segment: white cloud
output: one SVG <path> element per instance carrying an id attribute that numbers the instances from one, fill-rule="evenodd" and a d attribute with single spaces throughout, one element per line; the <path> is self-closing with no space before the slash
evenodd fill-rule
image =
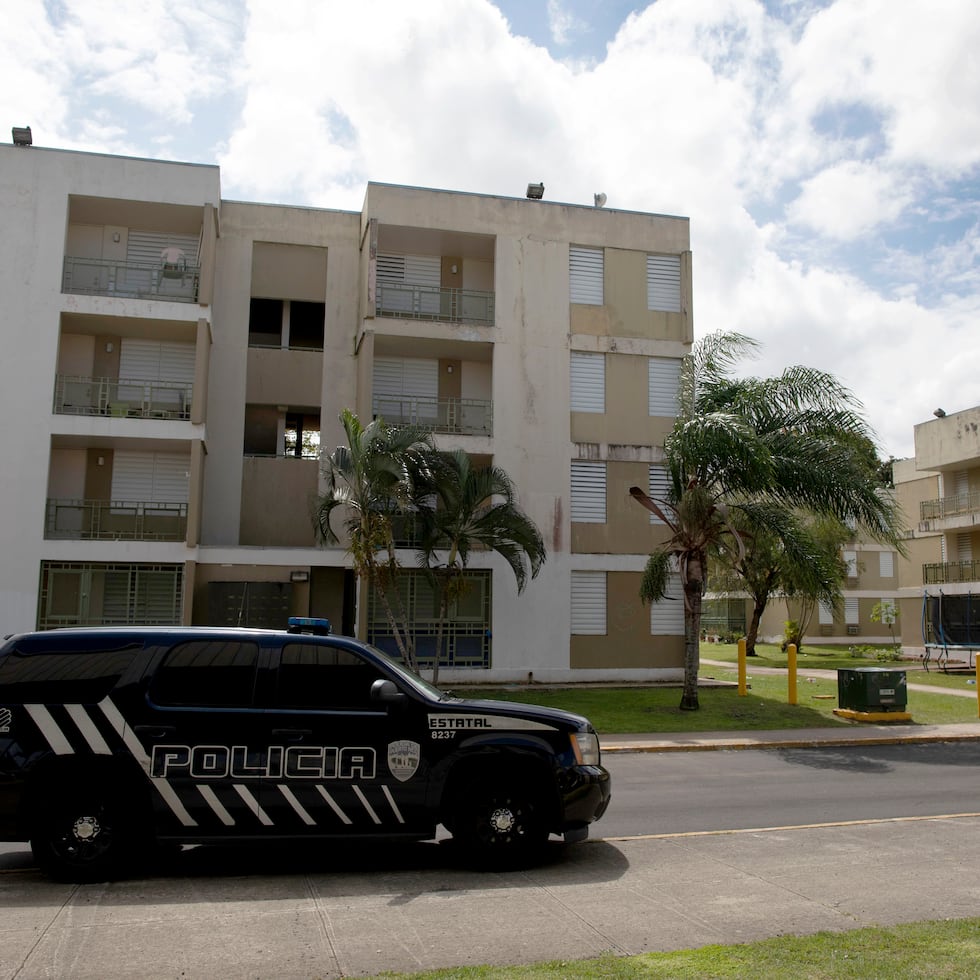
<path id="1" fill-rule="evenodd" d="M 628 17 L 614 37 L 572 20 L 584 8 L 572 0 L 530 0 L 556 41 L 596 36 L 592 60 L 566 64 L 511 30 L 491 0 L 212 0 L 180 9 L 147 0 L 66 0 L 61 4 L 9 3 L 0 44 L 0 115 L 11 125 L 33 125 L 37 144 L 145 155 L 171 154 L 220 163 L 226 197 L 358 209 L 367 179 L 520 196 L 529 180 L 545 182 L 547 199 L 590 204 L 596 191 L 608 194 L 608 207 L 690 215 L 694 256 L 696 334 L 736 328 L 764 342 L 762 358 L 748 369 L 769 372 L 797 362 L 837 372 L 862 400 L 889 453 L 910 454 L 913 427 L 942 402 L 947 412 L 976 403 L 975 386 L 980 180 L 980 7 L 969 0 L 845 0 L 779 4 L 757 0 L 658 0 Z M 952 405 L 949 392 L 963 392 L 964 405 Z"/>
<path id="2" fill-rule="evenodd" d="M 791 222 L 801 223 L 820 234 L 837 239 L 853 239 L 875 228 L 892 223 L 913 200 L 912 188 L 906 183 L 901 183 L 898 176 L 884 171 L 879 167 L 856 161 L 848 161 L 826 169 L 803 183 L 802 192 L 787 211 Z"/>

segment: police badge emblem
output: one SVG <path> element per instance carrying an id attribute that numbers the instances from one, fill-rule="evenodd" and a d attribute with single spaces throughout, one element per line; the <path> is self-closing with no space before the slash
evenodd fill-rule
<path id="1" fill-rule="evenodd" d="M 387 760 L 389 769 L 394 777 L 399 781 L 404 782 L 410 779 L 416 773 L 420 761 L 421 747 L 419 743 L 409 740 L 400 740 L 388 744 Z"/>

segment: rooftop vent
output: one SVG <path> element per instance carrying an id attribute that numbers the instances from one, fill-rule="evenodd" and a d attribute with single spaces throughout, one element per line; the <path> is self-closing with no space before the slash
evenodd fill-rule
<path id="1" fill-rule="evenodd" d="M 526 195 L 528 199 L 537 200 L 542 199 L 544 192 L 544 183 L 529 183 L 527 187 Z"/>
<path id="2" fill-rule="evenodd" d="M 12 132 L 13 144 L 19 146 L 28 146 L 32 145 L 32 135 L 30 127 L 12 127 Z"/>

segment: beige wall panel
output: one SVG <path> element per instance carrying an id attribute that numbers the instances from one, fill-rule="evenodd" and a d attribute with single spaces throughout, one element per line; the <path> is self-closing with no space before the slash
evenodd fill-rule
<path id="1" fill-rule="evenodd" d="M 311 513 L 317 490 L 318 464 L 316 460 L 285 458 L 245 457 L 243 465 L 240 542 L 243 546 L 312 547 L 315 543 Z"/>
<path id="2" fill-rule="evenodd" d="M 607 306 L 601 306 L 574 304 L 570 304 L 569 311 L 570 332 L 574 334 L 581 334 L 593 336 L 612 336 L 610 312 Z"/>
<path id="3" fill-rule="evenodd" d="M 92 336 L 62 333 L 59 344 L 58 357 L 58 373 L 70 377 L 97 377 L 93 368 L 95 340 Z"/>
<path id="4" fill-rule="evenodd" d="M 458 399 L 462 397 L 462 360 L 441 358 L 438 363 L 438 399 L 446 399 L 453 398 Z"/>
<path id="5" fill-rule="evenodd" d="M 246 401 L 250 404 L 308 407 L 320 405 L 323 364 L 323 353 L 318 351 L 281 349 L 249 348 L 246 393 Z"/>
<path id="6" fill-rule="evenodd" d="M 640 574 L 610 571 L 607 575 L 607 636 L 571 636 L 570 665 L 573 669 L 626 668 L 674 668 L 683 666 L 683 636 L 651 636 L 650 631 L 650 609 L 639 600 Z"/>
<path id="7" fill-rule="evenodd" d="M 87 450 L 87 461 L 84 498 L 88 500 L 110 500 L 113 464 L 113 453 L 111 449 L 93 448 Z M 99 459 L 102 459 L 102 465 L 99 465 Z"/>
<path id="8" fill-rule="evenodd" d="M 319 247 L 254 241 L 252 252 L 251 296 L 269 298 L 321 302 L 325 300 L 327 270 L 327 249 Z"/>
<path id="9" fill-rule="evenodd" d="M 326 617 L 330 622 L 334 632 L 340 633 L 342 628 L 344 604 L 345 570 L 341 568 L 312 568 L 308 594 L 308 612 L 300 614 L 318 617 Z"/>
<path id="10" fill-rule="evenodd" d="M 673 419 L 649 416 L 649 386 L 648 359 L 644 356 L 607 354 L 605 362 L 605 414 L 571 412 L 571 438 L 573 442 L 641 446 L 662 446 L 673 425 Z"/>
<path id="11" fill-rule="evenodd" d="M 650 525 L 648 512 L 629 496 L 629 487 L 635 485 L 648 489 L 649 464 L 609 462 L 607 466 L 606 507 L 606 524 L 571 523 L 572 552 L 587 554 L 647 554 L 658 543 L 667 539 L 669 532 L 661 525 Z"/>
<path id="12" fill-rule="evenodd" d="M 121 337 L 114 335 L 100 335 L 95 338 L 92 360 L 92 376 L 100 378 L 118 378 L 121 347 Z"/>
<path id="13" fill-rule="evenodd" d="M 899 564 L 900 575 L 899 586 L 903 588 L 923 588 L 923 565 L 941 562 L 941 536 L 935 535 L 922 537 L 914 538 L 905 542 L 908 554 L 907 561 L 903 560 Z"/>

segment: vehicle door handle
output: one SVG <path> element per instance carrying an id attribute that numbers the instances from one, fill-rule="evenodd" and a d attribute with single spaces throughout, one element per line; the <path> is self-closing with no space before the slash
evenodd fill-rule
<path id="1" fill-rule="evenodd" d="M 138 736 L 147 738 L 151 740 L 159 740 L 174 736 L 176 729 L 171 726 L 138 725 L 133 728 L 134 733 Z"/>
<path id="2" fill-rule="evenodd" d="M 280 739 L 285 741 L 296 742 L 302 741 L 306 737 L 312 735 L 312 730 L 306 729 L 273 729 L 272 734 L 273 738 Z"/>

